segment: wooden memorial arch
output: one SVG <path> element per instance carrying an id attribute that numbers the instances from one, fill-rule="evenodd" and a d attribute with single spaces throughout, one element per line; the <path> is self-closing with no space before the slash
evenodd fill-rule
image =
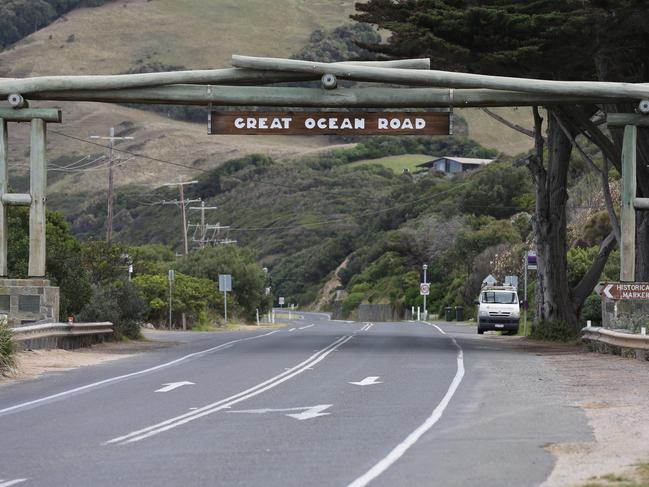
<path id="1" fill-rule="evenodd" d="M 639 114 L 617 114 L 609 116 L 608 125 L 624 126 L 621 276 L 621 281 L 633 281 L 635 260 L 635 210 L 649 209 L 649 198 L 636 198 L 635 147 L 637 126 L 649 126 L 649 84 L 582 81 L 558 81 L 492 76 L 431 70 L 429 59 L 397 60 L 393 61 L 324 63 L 283 59 L 250 57 L 233 55 L 232 68 L 220 69 L 117 75 L 75 76 L 50 76 L 21 79 L 0 79 L 0 99 L 6 99 L 8 106 L 0 107 L 0 279 L 7 276 L 7 226 L 6 211 L 8 205 L 24 205 L 30 208 L 30 239 L 29 278 L 42 278 L 45 274 L 45 219 L 46 163 L 45 144 L 47 123 L 61 123 L 61 109 L 30 107 L 36 101 L 82 101 L 118 103 L 197 105 L 211 107 L 255 106 L 294 109 L 439 109 L 449 120 L 440 130 L 452 131 L 452 110 L 456 107 L 541 106 L 586 103 L 638 103 Z M 30 157 L 30 194 L 14 194 L 7 192 L 8 122 L 31 122 Z M 281 82 L 321 81 L 321 86 L 314 88 L 272 86 Z M 365 82 L 362 87 L 338 87 L 337 79 Z"/>

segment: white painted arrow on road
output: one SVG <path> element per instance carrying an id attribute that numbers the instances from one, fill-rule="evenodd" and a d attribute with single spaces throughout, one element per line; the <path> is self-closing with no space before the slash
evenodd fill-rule
<path id="1" fill-rule="evenodd" d="M 261 409 L 244 410 L 236 411 L 226 411 L 229 413 L 237 413 L 260 414 L 275 412 L 284 412 L 301 411 L 303 412 L 292 414 L 287 414 L 285 415 L 301 421 L 314 418 L 320 416 L 329 415 L 330 413 L 321 412 L 333 406 L 330 404 L 328 405 L 319 405 L 307 407 L 300 407 L 276 409 L 267 408 Z"/>
<path id="2" fill-rule="evenodd" d="M 369 376 L 358 382 L 349 382 L 350 384 L 362 386 L 378 384 L 382 383 L 382 381 L 378 381 L 379 377 L 380 376 Z"/>
<path id="3" fill-rule="evenodd" d="M 166 386 L 154 391 L 157 392 L 168 392 L 185 385 L 195 385 L 194 383 L 187 381 L 183 381 L 181 382 L 177 382 L 173 383 L 163 384 L 161 385 Z"/>

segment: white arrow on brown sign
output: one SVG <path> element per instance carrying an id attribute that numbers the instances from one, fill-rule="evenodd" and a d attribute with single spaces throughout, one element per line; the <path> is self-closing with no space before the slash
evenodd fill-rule
<path id="1" fill-rule="evenodd" d="M 643 282 L 604 282 L 598 284 L 595 288 L 596 292 L 605 299 L 614 300 L 645 301 L 649 301 L 649 283 Z"/>

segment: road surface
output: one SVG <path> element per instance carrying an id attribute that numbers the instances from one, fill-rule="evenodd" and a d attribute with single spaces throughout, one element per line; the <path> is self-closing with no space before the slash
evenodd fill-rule
<path id="1" fill-rule="evenodd" d="M 592 439 L 586 420 L 578 409 L 564 406 L 562 385 L 541 380 L 543 363 L 535 354 L 514 351 L 495 337 L 477 336 L 473 327 L 419 322 L 387 323 L 361 323 L 332 321 L 324 314 L 302 313 L 284 329 L 226 333 L 164 333 L 164 339 L 178 341 L 177 345 L 109 363 L 48 376 L 0 388 L 0 485 L 41 486 L 327 486 L 535 486 L 547 479 L 555 460 L 543 447 L 549 443 Z"/>

